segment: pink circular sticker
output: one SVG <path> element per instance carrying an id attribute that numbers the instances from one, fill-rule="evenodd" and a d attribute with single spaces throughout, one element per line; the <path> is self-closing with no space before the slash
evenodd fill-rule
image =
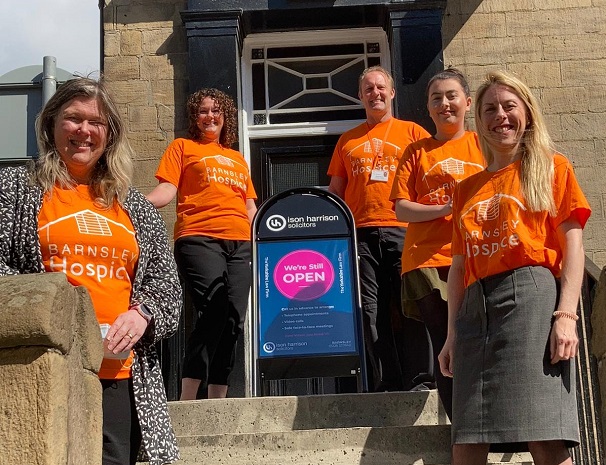
<path id="1" fill-rule="evenodd" d="M 325 294 L 332 286 L 334 279 L 334 269 L 330 261 L 321 253 L 311 250 L 297 250 L 285 255 L 277 264 L 274 270 L 274 282 L 279 292 L 289 299 L 304 301 L 315 299 Z"/>

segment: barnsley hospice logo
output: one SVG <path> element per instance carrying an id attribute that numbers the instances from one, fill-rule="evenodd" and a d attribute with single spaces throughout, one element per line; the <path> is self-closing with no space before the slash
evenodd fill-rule
<path id="1" fill-rule="evenodd" d="M 138 252 L 129 246 L 134 243 L 134 232 L 128 229 L 122 224 L 89 210 L 82 211 L 62 217 L 50 222 L 38 230 L 40 234 L 45 236 L 50 270 L 56 272 L 62 272 L 73 278 L 77 279 L 81 276 L 101 283 L 106 280 L 115 280 L 130 281 L 128 269 L 138 259 Z M 99 245 L 97 237 L 112 237 L 116 247 L 111 247 L 103 244 Z"/>
<path id="2" fill-rule="evenodd" d="M 519 199 L 514 196 L 503 194 L 496 194 L 488 199 L 475 203 L 460 216 L 459 221 L 460 226 L 465 225 L 465 243 L 468 257 L 474 257 L 481 255 L 489 258 L 505 249 L 512 249 L 520 245 L 520 237 L 517 230 L 520 223 L 520 211 L 527 211 L 526 207 Z"/>

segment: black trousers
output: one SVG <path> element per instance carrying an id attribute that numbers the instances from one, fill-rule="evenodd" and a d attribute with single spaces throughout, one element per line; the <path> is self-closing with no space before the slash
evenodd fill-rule
<path id="1" fill-rule="evenodd" d="M 401 310 L 401 263 L 405 229 L 401 227 L 365 227 L 357 229 L 357 235 L 365 344 L 369 366 L 369 390 L 374 391 L 410 390 L 415 386 L 420 378 L 424 380 L 430 369 L 430 347 L 424 323 L 404 317 Z"/>
<path id="2" fill-rule="evenodd" d="M 141 432 L 135 406 L 132 383 L 132 378 L 121 380 L 101 380 L 103 392 L 102 397 L 103 423 L 103 440 L 102 465 L 135 465 L 141 442 Z"/>
<path id="3" fill-rule="evenodd" d="M 229 385 L 229 377 L 234 367 L 237 340 L 243 329 L 251 283 L 250 254 L 250 241 L 225 240 L 203 236 L 192 236 L 178 239 L 175 244 L 175 258 L 184 287 L 187 299 L 191 300 L 197 319 L 193 330 L 186 344 L 183 372 L 183 377 L 202 380 L 199 392 L 203 392 L 209 384 Z"/>

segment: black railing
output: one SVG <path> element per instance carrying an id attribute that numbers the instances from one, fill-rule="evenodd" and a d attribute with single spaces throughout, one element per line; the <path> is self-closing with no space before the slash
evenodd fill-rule
<path id="1" fill-rule="evenodd" d="M 585 265 L 585 273 L 579 306 L 580 317 L 578 321 L 579 342 L 579 357 L 577 357 L 577 378 L 578 414 L 581 437 L 580 445 L 573 449 L 573 458 L 576 465 L 604 465 L 604 456 L 601 419 L 600 413 L 601 409 L 601 397 L 598 376 L 597 360 L 592 354 L 590 348 L 592 332 L 591 317 L 596 286 L 599 280 L 601 270 L 590 259 L 586 258 Z"/>

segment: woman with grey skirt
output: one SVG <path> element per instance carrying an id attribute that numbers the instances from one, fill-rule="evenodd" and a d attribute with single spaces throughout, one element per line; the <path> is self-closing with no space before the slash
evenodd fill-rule
<path id="1" fill-rule="evenodd" d="M 442 374 L 453 377 L 452 465 L 485 465 L 490 445 L 508 446 L 530 451 L 536 465 L 573 465 L 568 450 L 579 442 L 574 362 L 578 350 L 577 311 L 584 266 L 582 230 L 592 211 L 579 186 L 570 163 L 564 156 L 555 152 L 537 101 L 523 82 L 506 72 L 490 72 L 476 93 L 475 123 L 488 168 L 460 182 L 454 192 L 452 262 L 447 283 L 449 316 L 448 337 L 439 357 Z"/>

